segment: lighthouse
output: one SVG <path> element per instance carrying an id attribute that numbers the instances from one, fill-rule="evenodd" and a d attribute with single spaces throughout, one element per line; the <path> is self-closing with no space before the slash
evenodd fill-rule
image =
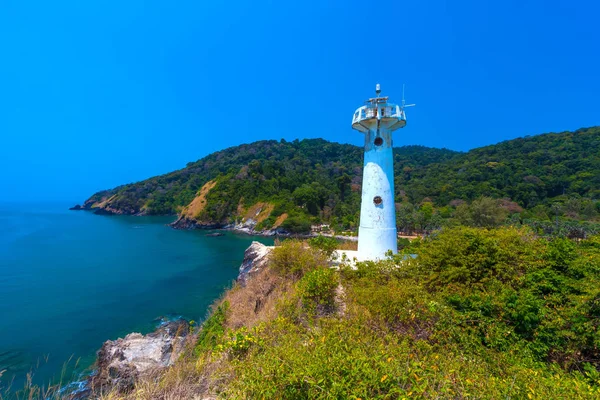
<path id="1" fill-rule="evenodd" d="M 392 144 L 392 132 L 405 126 L 407 121 L 403 108 L 411 105 L 405 105 L 403 98 L 400 106 L 389 102 L 387 97 L 380 97 L 381 89 L 379 84 L 376 84 L 376 97 L 368 99 L 363 106 L 358 108 L 353 115 L 352 127 L 365 135 L 361 209 L 358 239 L 358 258 L 362 260 L 372 260 L 385 258 L 385 253 L 391 250 L 393 254 L 397 254 L 397 236 L 394 195 L 394 176 Z"/>

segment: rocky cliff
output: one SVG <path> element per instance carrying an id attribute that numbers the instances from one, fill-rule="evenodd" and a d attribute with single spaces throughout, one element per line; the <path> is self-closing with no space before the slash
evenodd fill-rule
<path id="1" fill-rule="evenodd" d="M 177 220 L 170 225 L 172 227 L 176 229 L 226 229 L 249 234 L 266 236 L 287 235 L 291 233 L 281 227 L 283 223 L 289 216 L 285 213 L 277 217 L 269 228 L 263 229 L 259 228 L 262 222 L 271 217 L 274 207 L 271 203 L 259 202 L 247 208 L 239 205 L 235 215 L 232 217 L 237 222 L 233 223 L 223 223 L 206 220 L 202 218 L 202 210 L 205 203 L 204 197 L 208 192 L 203 188 L 200 193 L 189 206 L 185 208 Z M 200 197 L 201 201 L 197 201 Z"/>
<path id="2" fill-rule="evenodd" d="M 106 341 L 97 353 L 96 371 L 88 380 L 84 390 L 79 390 L 73 398 L 91 398 L 95 393 L 115 391 L 123 393 L 131 390 L 140 379 L 157 373 L 173 364 L 184 350 L 185 343 L 189 333 L 189 324 L 184 320 L 165 322 L 155 331 L 146 335 L 138 333 L 131 333 L 123 338 Z M 254 241 L 245 251 L 237 280 L 244 287 L 251 277 L 261 271 L 266 267 L 269 255 L 273 247 Z"/>
<path id="3" fill-rule="evenodd" d="M 244 254 L 244 258 L 239 270 L 237 281 L 243 286 L 244 286 L 251 275 L 253 275 L 263 269 L 267 264 L 269 255 L 274 246 L 265 246 L 264 244 L 254 241 L 246 250 Z"/>
<path id="4" fill-rule="evenodd" d="M 119 391 L 125 391 L 131 389 L 137 380 L 142 377 L 160 370 L 172 365 L 182 351 L 185 339 L 189 332 L 189 324 L 183 320 L 165 322 L 155 331 L 149 334 L 132 333 L 113 341 L 106 341 L 97 354 L 97 371 L 89 379 L 88 384 L 89 390 L 93 393 L 105 392 L 112 389 Z"/>

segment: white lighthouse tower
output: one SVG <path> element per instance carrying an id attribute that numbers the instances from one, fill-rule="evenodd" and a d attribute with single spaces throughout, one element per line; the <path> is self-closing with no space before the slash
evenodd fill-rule
<path id="1" fill-rule="evenodd" d="M 360 223 L 358 238 L 358 258 L 362 260 L 384 259 L 387 251 L 391 250 L 393 254 L 397 253 L 397 236 L 394 194 L 394 178 L 392 144 L 392 132 L 407 125 L 404 107 L 415 105 L 404 105 L 404 98 L 401 105 L 390 104 L 387 97 L 380 97 L 380 85 L 376 84 L 376 97 L 368 99 L 365 106 L 360 107 L 355 111 L 352 122 L 352 128 L 365 134 L 364 161 Z"/>

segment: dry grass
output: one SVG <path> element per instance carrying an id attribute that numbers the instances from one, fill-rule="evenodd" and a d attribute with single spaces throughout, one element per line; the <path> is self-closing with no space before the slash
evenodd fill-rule
<path id="1" fill-rule="evenodd" d="M 191 346 L 172 367 L 148 375 L 137 381 L 134 389 L 128 393 L 120 393 L 115 390 L 91 397 L 103 400 L 151 400 L 160 399 L 165 400 L 196 399 L 216 399 L 215 393 L 219 379 L 212 376 L 220 367 L 222 356 L 212 360 L 210 354 L 200 357 L 194 356 Z"/>
<path id="2" fill-rule="evenodd" d="M 244 201 L 244 197 L 241 197 L 238 203 L 237 208 L 237 216 L 241 216 L 245 214 Z"/>
<path id="3" fill-rule="evenodd" d="M 99 203 L 93 205 L 92 208 L 102 208 L 109 204 L 110 204 L 111 201 L 116 198 L 117 195 L 116 194 L 108 198 L 106 198 Z"/>
<path id="4" fill-rule="evenodd" d="M 269 217 L 274 208 L 273 204 L 262 202 L 258 202 L 250 207 L 245 213 L 243 220 L 253 219 L 257 224 L 262 222 Z"/>
<path id="5" fill-rule="evenodd" d="M 356 241 L 352 241 L 346 240 L 348 241 L 341 241 L 338 246 L 337 249 L 340 250 L 357 250 L 358 246 L 358 242 Z"/>
<path id="6" fill-rule="evenodd" d="M 200 190 L 196 196 L 188 206 L 184 210 L 184 215 L 190 218 L 198 218 L 200 214 L 205 207 L 207 202 L 206 197 L 210 191 L 216 184 L 216 180 L 211 180 L 204 185 Z"/>
<path id="7" fill-rule="evenodd" d="M 275 229 L 279 227 L 288 217 L 288 215 L 287 213 L 283 213 L 277 218 L 271 229 Z"/>
<path id="8" fill-rule="evenodd" d="M 287 289 L 287 286 L 282 278 L 269 268 L 265 268 L 252 276 L 247 282 L 245 287 L 237 286 L 227 292 L 222 301 L 228 301 L 230 305 L 230 310 L 227 319 L 226 327 L 233 330 L 243 327 L 252 328 L 260 323 L 275 318 L 277 314 L 275 307 L 277 301 Z"/>
<path id="9" fill-rule="evenodd" d="M 398 238 L 404 238 L 412 241 L 412 240 L 420 238 L 422 238 L 422 235 L 406 235 L 398 234 Z"/>

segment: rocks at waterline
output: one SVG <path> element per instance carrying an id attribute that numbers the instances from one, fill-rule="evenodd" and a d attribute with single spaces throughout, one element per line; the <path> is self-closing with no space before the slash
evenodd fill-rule
<path id="1" fill-rule="evenodd" d="M 221 232 L 213 232 L 215 233 L 211 233 L 204 235 L 207 237 L 218 237 L 225 236 L 225 234 Z"/>
<path id="2" fill-rule="evenodd" d="M 223 228 L 223 225 L 219 223 L 203 223 L 187 217 L 184 215 L 180 215 L 177 220 L 168 225 L 175 229 L 185 230 L 202 229 L 219 229 Z"/>
<path id="3" fill-rule="evenodd" d="M 113 390 L 123 393 L 133 389 L 136 382 L 141 378 L 157 373 L 173 364 L 182 352 L 189 332 L 189 322 L 181 320 L 165 322 L 155 331 L 149 334 L 132 333 L 122 338 L 112 341 L 106 341 L 97 353 L 96 371 L 89 377 L 83 387 L 71 393 L 71 399 L 83 399 L 90 398 L 95 393 L 106 392 Z M 245 250 L 244 259 L 239 269 L 238 282 L 244 285 L 251 276 L 266 267 L 273 246 L 267 246 L 255 241 Z"/>
<path id="4" fill-rule="evenodd" d="M 106 341 L 97 354 L 97 372 L 89 378 L 89 388 L 91 392 L 95 393 L 112 389 L 119 391 L 126 391 L 133 388 L 135 382 L 140 378 L 156 372 L 173 364 L 183 350 L 185 339 L 189 332 L 189 323 L 184 320 L 165 322 L 155 331 L 146 335 L 138 333 L 133 333 L 113 341 Z"/>
<path id="5" fill-rule="evenodd" d="M 253 241 L 250 246 L 246 249 L 242 263 L 239 270 L 239 274 L 237 280 L 243 287 L 249 277 L 260 270 L 267 264 L 270 252 L 275 247 L 271 246 L 267 246 L 257 241 Z"/>

